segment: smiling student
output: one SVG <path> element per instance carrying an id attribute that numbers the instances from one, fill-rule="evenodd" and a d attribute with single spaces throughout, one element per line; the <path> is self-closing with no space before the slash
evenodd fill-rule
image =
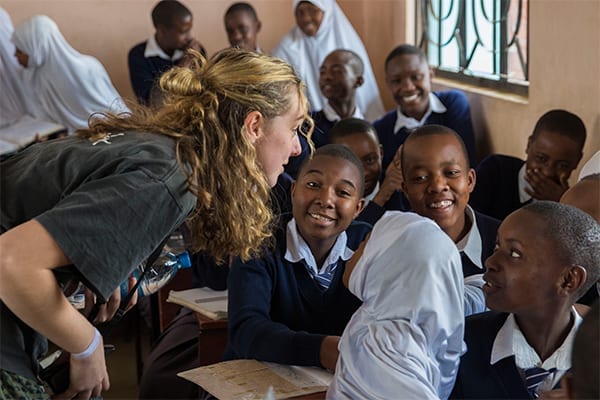
<path id="1" fill-rule="evenodd" d="M 492 311 L 468 317 L 464 334 L 468 350 L 462 358 L 452 397 L 460 399 L 522 399 L 537 398 L 541 391 L 553 389 L 571 365 L 571 351 L 574 335 L 582 320 L 573 307 L 577 299 L 600 278 L 600 226 L 588 215 L 574 207 L 550 201 L 539 201 L 528 205 L 510 214 L 500 225 L 496 248 L 492 256 L 486 260 L 485 286 L 486 304 Z"/>
<path id="2" fill-rule="evenodd" d="M 469 168 L 467 151 L 461 137 L 451 129 L 440 125 L 427 125 L 417 129 L 409 135 L 401 150 L 401 169 L 403 174 L 402 187 L 412 210 L 418 214 L 434 220 L 453 241 L 461 253 L 462 268 L 465 279 L 465 316 L 485 310 L 485 303 L 481 287 L 483 283 L 481 274 L 485 271 L 484 260 L 493 252 L 499 221 L 478 212 L 468 205 L 469 197 L 475 185 L 476 177 L 474 169 Z"/>
<path id="3" fill-rule="evenodd" d="M 245 2 L 238 2 L 232 4 L 227 10 L 224 17 L 224 23 L 229 42 L 232 47 L 238 48 L 249 51 L 262 52 L 258 44 L 258 34 L 262 25 L 253 6 Z"/>
<path id="4" fill-rule="evenodd" d="M 397 105 L 396 109 L 389 112 L 373 123 L 384 150 L 383 167 L 387 168 L 399 148 L 413 129 L 428 124 L 436 124 L 446 126 L 457 132 L 462 138 L 467 150 L 469 165 L 475 166 L 478 161 L 468 99 L 463 92 L 455 90 L 432 92 L 431 87 L 431 79 L 434 71 L 429 67 L 426 56 L 422 50 L 411 45 L 404 44 L 395 48 L 390 52 L 385 61 L 386 84 Z"/>
<path id="5" fill-rule="evenodd" d="M 569 188 L 568 180 L 572 172 L 577 166 L 582 157 L 582 152 L 586 137 L 586 129 L 582 120 L 576 115 L 565 110 L 555 109 L 547 112 L 540 117 L 527 141 L 526 160 L 506 155 L 494 154 L 489 156 L 477 167 L 478 183 L 471 197 L 470 204 L 480 211 L 501 220 L 513 211 L 534 200 L 545 200 L 558 201 L 563 193 Z"/>
<path id="6" fill-rule="evenodd" d="M 346 262 L 370 230 L 370 225 L 353 221 L 363 207 L 362 197 L 364 174 L 361 163 L 349 149 L 340 145 L 327 145 L 318 149 L 312 158 L 305 162 L 292 189 L 292 219 L 282 219 L 281 229 L 277 232 L 275 247 L 262 257 L 246 262 L 234 261 L 229 274 L 228 322 L 229 334 L 225 359 L 248 358 L 287 364 L 317 366 L 334 369 L 338 358 L 337 345 L 343 330 L 361 302 L 344 287 L 341 281 Z"/>

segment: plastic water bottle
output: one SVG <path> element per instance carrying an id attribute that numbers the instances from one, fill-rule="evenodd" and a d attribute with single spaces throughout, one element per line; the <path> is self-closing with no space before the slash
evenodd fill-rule
<path id="1" fill-rule="evenodd" d="M 165 245 L 160 255 L 156 260 L 153 265 L 149 266 L 143 277 L 142 281 L 138 287 L 138 296 L 146 296 L 156 292 L 173 279 L 179 269 L 183 269 L 191 267 L 191 260 L 188 252 L 184 251 L 177 254 L 172 251 L 171 247 Z M 127 280 L 121 284 L 121 294 L 122 298 L 126 297 L 129 291 Z M 144 267 L 140 265 L 131 273 L 137 280 L 141 275 Z"/>

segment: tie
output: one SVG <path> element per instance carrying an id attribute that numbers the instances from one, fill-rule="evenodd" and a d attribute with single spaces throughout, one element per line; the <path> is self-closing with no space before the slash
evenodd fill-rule
<path id="1" fill-rule="evenodd" d="M 320 273 L 316 274 L 312 268 L 310 268 L 305 262 L 305 267 L 313 278 L 322 288 L 326 290 L 329 286 L 333 277 L 335 270 L 337 266 L 337 262 L 335 262 L 326 267 L 324 271 Z"/>
<path id="2" fill-rule="evenodd" d="M 548 376 L 556 371 L 556 369 L 552 367 L 549 371 L 539 367 L 529 368 L 524 370 L 527 389 L 529 393 L 531 398 L 538 398 L 539 396 L 537 392 L 538 388 L 541 384 Z"/>

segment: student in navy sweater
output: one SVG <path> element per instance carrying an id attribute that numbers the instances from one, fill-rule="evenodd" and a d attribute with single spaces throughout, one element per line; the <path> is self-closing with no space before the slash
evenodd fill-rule
<path id="1" fill-rule="evenodd" d="M 460 399 L 522 399 L 537 398 L 542 391 L 554 389 L 564 375 L 571 367 L 571 350 L 574 337 L 581 320 L 573 305 L 600 277 L 600 226 L 588 215 L 573 207 L 550 201 L 539 201 L 528 205 L 510 214 L 500 225 L 495 252 L 486 261 L 485 286 L 486 304 L 492 311 L 468 317 L 466 322 L 465 339 L 468 349 L 462 358 L 452 397 Z"/>
<path id="2" fill-rule="evenodd" d="M 398 162 L 390 164 L 385 174 L 383 174 L 382 163 L 382 157 L 383 151 L 374 129 L 370 123 L 364 120 L 356 118 L 348 118 L 337 122 L 330 132 L 330 139 L 332 143 L 345 145 L 351 149 L 362 162 L 365 172 L 365 207 L 356 219 L 373 224 L 388 210 L 398 210 L 405 211 L 409 209 L 408 204 L 401 191 L 402 173 Z"/>
<path id="3" fill-rule="evenodd" d="M 200 42 L 191 36 L 193 19 L 191 11 L 177 0 L 161 0 L 152 11 L 152 20 L 156 31 L 148 40 L 138 44 L 131 49 L 128 55 L 128 63 L 131 83 L 135 94 L 141 104 L 147 105 L 151 104 L 151 95 L 160 75 L 176 65 L 185 65 L 189 60 L 184 54 L 186 50 L 191 49 L 196 50 L 206 57 L 206 52 Z"/>
<path id="4" fill-rule="evenodd" d="M 295 365 L 321 366 L 333 370 L 339 356 L 337 345 L 341 334 L 353 313 L 360 305 L 360 301 L 346 289 L 341 280 L 346 262 L 370 230 L 370 225 L 362 222 L 352 222 L 362 209 L 362 199 L 364 174 L 361 163 L 347 147 L 338 145 L 326 145 L 316 151 L 315 156 L 304 164 L 292 189 L 292 219 L 277 233 L 275 248 L 267 252 L 261 257 L 245 263 L 234 261 L 228 279 L 229 299 L 228 318 L 229 334 L 225 359 L 248 358 Z"/>
<path id="5" fill-rule="evenodd" d="M 527 143 L 525 161 L 511 156 L 495 154 L 485 158 L 477 168 L 478 183 L 471 197 L 471 204 L 478 210 L 501 220 L 513 211 L 534 200 L 544 200 L 559 201 L 560 197 L 568 188 L 568 180 L 572 172 L 577 166 L 582 157 L 582 152 L 586 137 L 586 129 L 582 120 L 574 114 L 564 110 L 550 110 L 539 118 Z"/>
<path id="6" fill-rule="evenodd" d="M 419 49 L 413 46 L 404 44 L 397 47 L 390 52 L 385 61 L 386 84 L 398 107 L 374 122 L 374 126 L 377 131 L 380 142 L 384 149 L 383 164 L 384 170 L 390 164 L 396 152 L 413 128 L 429 124 L 436 124 L 446 126 L 457 132 L 462 138 L 466 146 L 470 165 L 474 166 L 478 163 L 475 141 L 468 100 L 463 92 L 455 90 L 436 92 L 431 92 L 431 79 L 433 72 L 429 66 L 425 54 Z"/>
<path id="7" fill-rule="evenodd" d="M 476 177 L 473 169 L 469 168 L 466 148 L 460 136 L 449 128 L 438 125 L 428 125 L 416 129 L 408 137 L 401 150 L 401 161 L 403 176 L 402 186 L 412 210 L 418 214 L 433 219 L 453 241 L 460 252 L 465 283 L 465 315 L 485 311 L 485 300 L 481 288 L 483 284 L 482 275 L 485 270 L 483 264 L 485 259 L 493 252 L 499 221 L 479 213 L 468 206 L 469 196 L 475 184 Z"/>

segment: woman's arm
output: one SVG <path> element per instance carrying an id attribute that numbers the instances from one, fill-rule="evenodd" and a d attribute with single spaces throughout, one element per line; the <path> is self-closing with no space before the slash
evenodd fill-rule
<path id="1" fill-rule="evenodd" d="M 30 220 L 0 235 L 0 298 L 15 315 L 32 328 L 65 350 L 71 353 L 80 353 L 87 349 L 95 336 L 95 328 L 71 305 L 63 294 L 51 270 L 58 267 L 68 265 L 70 261 L 44 227 L 35 220 Z M 100 395 L 101 391 L 109 389 L 109 381 L 104 358 L 103 343 L 101 339 L 99 345 L 91 355 L 83 359 L 71 358 L 71 383 L 64 397 L 69 398 L 76 396 L 87 398 Z"/>

